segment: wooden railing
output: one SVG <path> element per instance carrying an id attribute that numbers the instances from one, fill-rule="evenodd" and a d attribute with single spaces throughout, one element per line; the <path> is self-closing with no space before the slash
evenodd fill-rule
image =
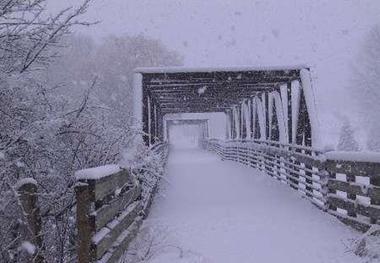
<path id="1" fill-rule="evenodd" d="M 150 206 L 151 200 L 143 200 L 141 196 L 141 183 L 126 169 L 121 169 L 116 166 L 107 166 L 84 170 L 77 174 L 77 183 L 76 187 L 78 242 L 78 261 L 82 263 L 93 262 L 117 262 L 126 249 L 130 242 L 136 235 L 140 225 Z M 165 164 L 167 155 L 167 147 L 164 143 L 153 147 L 155 148 L 151 149 L 158 154 L 163 165 Z M 154 191 L 153 189 L 147 199 L 153 199 Z"/>
<path id="2" fill-rule="evenodd" d="M 339 218 L 344 222 L 351 225 L 360 230 L 366 231 L 370 225 L 376 224 L 380 224 L 380 159 L 376 154 L 372 155 L 376 158 L 363 158 L 368 160 L 364 160 L 358 155 L 353 154 L 342 157 L 332 152 L 326 154 L 325 168 L 329 175 L 328 182 L 328 189 L 327 200 L 329 207 L 329 212 Z"/>
<path id="3" fill-rule="evenodd" d="M 323 210 L 336 216 L 345 223 L 350 225 L 361 231 L 366 231 L 371 225 L 380 223 L 380 154 L 372 154 L 372 158 L 363 158 L 364 154 L 356 153 L 346 154 L 334 152 L 325 153 L 311 148 L 294 145 L 289 145 L 271 141 L 249 140 L 243 140 L 223 141 L 212 139 L 203 142 L 203 147 L 220 155 L 222 159 L 235 161 L 258 169 L 287 184 L 299 192 L 306 198 Z"/>
<path id="4" fill-rule="evenodd" d="M 167 162 L 169 150 L 169 145 L 166 143 L 159 143 L 154 145 L 151 149 L 159 159 L 160 162 L 162 166 L 162 168 L 164 168 Z M 153 199 L 158 189 L 158 181 L 156 181 L 153 185 L 149 186 L 149 193 L 148 191 L 147 196 L 143 202 L 143 218 L 145 218 L 148 216 Z M 136 172 L 145 173 L 149 173 L 149 171 L 138 171 Z M 163 175 L 162 170 L 159 176 L 162 177 Z M 155 171 L 153 172 L 157 172 L 159 171 Z"/>

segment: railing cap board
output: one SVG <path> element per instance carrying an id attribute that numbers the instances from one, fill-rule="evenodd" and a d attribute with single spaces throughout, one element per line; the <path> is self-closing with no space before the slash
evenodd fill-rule
<path id="1" fill-rule="evenodd" d="M 231 143 L 235 143 L 245 144 L 252 143 L 261 145 L 274 146 L 280 148 L 290 148 L 298 150 L 303 150 L 312 152 L 318 154 L 320 154 L 324 152 L 324 150 L 316 147 L 311 147 L 294 144 L 290 144 L 284 143 L 277 141 L 270 140 L 252 139 L 239 139 L 229 140 L 223 141 L 219 139 L 211 139 L 211 141 L 214 141 L 220 143 L 220 142 Z"/>
<path id="2" fill-rule="evenodd" d="M 294 150 L 288 150 L 285 148 L 262 144 L 251 141 L 247 141 L 244 143 L 240 142 L 235 143 L 235 145 L 239 145 L 241 147 L 253 147 L 258 150 L 272 154 L 276 154 L 280 155 L 284 157 L 293 157 L 297 159 L 299 161 L 309 166 L 313 166 L 318 168 L 322 168 L 323 167 L 322 163 L 324 162 L 325 158 L 322 157 L 322 155 L 317 156 L 313 156 L 309 154 L 304 154 L 301 152 L 297 152 Z M 312 152 L 312 148 L 310 148 L 302 147 Z"/>
<path id="3" fill-rule="evenodd" d="M 112 164 L 111 165 L 107 165 L 96 167 L 85 169 L 80 170 L 76 172 L 75 173 L 76 180 L 98 180 L 111 175 L 117 173 L 121 170 L 120 166 Z"/>
<path id="4" fill-rule="evenodd" d="M 354 162 L 371 163 L 379 163 L 380 165 L 380 153 L 372 152 L 360 152 L 336 151 L 332 151 L 330 152 L 326 152 L 325 154 L 327 159 L 331 160 L 340 161 L 350 161 Z"/>
<path id="5" fill-rule="evenodd" d="M 92 201 L 96 202 L 101 201 L 106 198 L 110 195 L 117 195 L 116 192 L 120 191 L 120 189 L 131 183 L 132 179 L 127 169 L 123 169 L 119 167 L 115 168 L 111 166 L 111 169 L 107 168 L 104 169 L 100 172 L 93 168 L 82 170 L 76 173 L 77 185 L 78 186 L 81 184 L 88 185 L 88 187 L 92 189 Z M 94 174 L 89 174 L 94 171 Z"/>

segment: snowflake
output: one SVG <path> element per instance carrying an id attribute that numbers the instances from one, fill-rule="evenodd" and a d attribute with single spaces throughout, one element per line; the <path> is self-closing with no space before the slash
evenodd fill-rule
<path id="1" fill-rule="evenodd" d="M 207 89 L 207 86 L 204 86 L 198 89 L 198 93 L 199 95 L 204 94 Z"/>
<path id="2" fill-rule="evenodd" d="M 22 241 L 21 248 L 26 251 L 27 251 L 28 254 L 33 255 L 35 253 L 36 249 L 36 248 L 33 244 L 28 241 L 24 241 L 23 243 Z"/>

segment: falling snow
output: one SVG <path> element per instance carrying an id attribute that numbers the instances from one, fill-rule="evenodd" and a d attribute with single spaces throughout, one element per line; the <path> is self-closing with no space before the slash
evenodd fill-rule
<path id="1" fill-rule="evenodd" d="M 126 263 L 207 263 L 216 262 L 341 263 L 379 263 L 380 254 L 379 226 L 375 224 L 379 213 L 377 168 L 380 162 L 380 88 L 380 0 L 336 0 L 332 1 L 288 0 L 181 1 L 165 0 L 119 0 L 107 1 L 85 0 L 0 0 L 0 36 L 0 132 L 0 262 L 76 262 L 78 248 L 73 240 L 80 239 L 76 211 L 78 186 L 89 186 L 91 218 L 102 214 L 92 211 L 107 202 L 106 214 L 120 203 L 108 200 L 123 197 L 130 190 L 115 184 L 117 176 L 110 176 L 127 168 L 132 180 L 141 185 L 140 200 L 157 192 L 151 211 L 132 246 L 127 249 Z M 277 176 L 301 187 L 298 192 L 259 171 L 230 162 L 202 150 L 205 140 L 211 138 L 221 141 L 234 140 L 234 150 L 250 144 L 266 149 L 265 165 L 271 168 L 284 165 Z M 321 194 L 325 211 L 372 227 L 362 235 L 306 201 L 308 196 L 301 196 L 302 191 Z M 278 146 L 289 155 L 315 160 L 318 168 L 287 157 L 272 163 L 269 157 L 277 158 Z M 114 248 L 108 224 L 90 238 L 95 243 L 105 240 Z M 162 156 L 155 151 L 167 147 L 163 142 L 169 142 L 169 162 L 164 172 Z M 17 191 L 29 186 L 38 191 L 29 199 Z M 107 187 L 113 187 L 102 200 L 92 200 Z M 25 204 L 33 204 L 33 220 L 29 220 Z M 42 233 L 34 233 L 33 222 L 41 223 Z M 303 172 L 299 177 L 288 172 L 292 167 Z M 109 221 L 113 224 L 127 213 L 119 213 Z M 313 152 L 304 147 L 310 136 Z M 331 180 L 342 188 L 332 191 Z M 334 209 L 334 197 L 343 204 Z M 101 182 L 103 187 L 93 187 L 94 180 Z M 119 229 L 124 238 L 129 229 Z M 252 152 L 252 159 L 262 159 Z"/>
<path id="2" fill-rule="evenodd" d="M 36 249 L 36 248 L 33 244 L 28 241 L 24 241 L 23 243 L 22 241 L 21 248 L 24 250 L 29 254 L 32 255 L 35 253 Z"/>
<path id="3" fill-rule="evenodd" d="M 198 89 L 198 94 L 201 95 L 205 93 L 207 89 L 207 86 L 204 86 Z"/>

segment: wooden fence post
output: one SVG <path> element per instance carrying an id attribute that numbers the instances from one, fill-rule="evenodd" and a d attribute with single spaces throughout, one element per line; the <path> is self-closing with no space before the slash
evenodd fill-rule
<path id="1" fill-rule="evenodd" d="M 43 263 L 44 259 L 41 253 L 43 249 L 43 237 L 41 231 L 41 227 L 42 223 L 41 218 L 40 211 L 39 207 L 37 203 L 38 200 L 37 195 L 37 182 L 31 178 L 27 178 L 19 181 L 16 188 L 18 195 L 18 197 L 28 224 L 28 227 L 32 237 L 32 242 L 36 245 L 37 249 L 35 253 L 37 254 L 32 262 L 39 263 Z"/>
<path id="2" fill-rule="evenodd" d="M 93 262 L 95 258 L 94 252 L 91 246 L 92 243 L 91 240 L 95 232 L 95 225 L 94 218 L 89 216 L 91 212 L 91 204 L 93 204 L 92 195 L 94 194 L 93 187 L 85 183 L 78 183 L 75 187 L 77 206 L 77 219 L 78 241 L 78 262 L 82 263 L 86 263 Z"/>
<path id="3" fill-rule="evenodd" d="M 371 205 L 378 206 L 380 205 L 380 167 L 377 168 L 378 173 L 377 175 L 370 178 L 370 183 L 372 186 L 371 195 L 370 201 Z M 380 224 L 380 220 L 379 219 L 372 216 L 370 218 L 371 224 Z"/>

